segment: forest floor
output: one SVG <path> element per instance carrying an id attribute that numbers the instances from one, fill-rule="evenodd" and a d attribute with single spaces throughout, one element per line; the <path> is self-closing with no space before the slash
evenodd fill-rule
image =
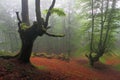
<path id="1" fill-rule="evenodd" d="M 7 60 L 3 59 L 0 59 L 0 80 L 120 80 L 120 71 L 113 66 L 116 65 L 120 64 L 120 59 L 112 58 L 113 59 L 108 59 L 108 61 L 106 61 L 106 64 L 98 63 L 96 63 L 94 68 L 90 67 L 86 58 L 78 59 L 72 59 L 71 61 L 67 62 L 62 60 L 54 59 L 50 59 L 38 57 L 31 57 L 31 61 L 32 65 L 30 64 L 25 64 L 21 63 L 14 59 Z"/>

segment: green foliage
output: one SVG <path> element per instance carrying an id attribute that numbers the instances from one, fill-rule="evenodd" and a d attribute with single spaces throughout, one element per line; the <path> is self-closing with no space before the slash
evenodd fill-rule
<path id="1" fill-rule="evenodd" d="M 106 59 L 103 57 L 101 57 L 100 60 L 101 61 L 99 62 L 106 63 Z"/>
<path id="2" fill-rule="evenodd" d="M 53 14 L 57 14 L 59 16 L 66 16 L 65 11 L 64 13 L 63 9 L 57 8 L 53 8 L 50 12 Z M 47 13 L 48 11 L 49 10 L 44 10 L 44 13 Z"/>
<path id="3" fill-rule="evenodd" d="M 47 67 L 42 65 L 40 66 L 38 66 L 34 64 L 32 64 L 32 65 L 41 70 L 47 70 Z"/>
<path id="4" fill-rule="evenodd" d="M 99 51 L 98 48 L 100 41 L 101 38 L 100 38 L 102 27 L 101 29 L 101 24 L 103 24 L 102 40 L 102 46 L 100 47 L 105 47 L 105 53 L 110 51 L 114 46 L 113 45 L 115 41 L 115 36 L 117 32 L 118 34 L 118 30 L 120 27 L 119 19 L 120 20 L 119 18 L 118 20 L 118 16 L 120 16 L 119 13 L 120 15 L 120 10 L 116 9 L 114 11 L 111 15 L 111 10 L 113 11 L 111 8 L 110 9 L 109 7 L 107 12 L 104 11 L 105 9 L 103 8 L 103 14 L 100 12 L 94 12 L 94 33 L 93 31 L 94 35 L 94 38 L 93 45 L 92 45 L 94 49 L 94 52 Z M 84 11 L 89 14 L 88 20 L 85 21 L 85 19 L 82 24 L 81 32 L 81 34 L 82 32 L 85 37 L 87 34 L 89 38 L 90 36 L 89 34 L 91 34 L 91 19 L 92 17 L 90 13 L 88 12 L 90 11 Z M 99 9 L 102 7 L 100 6 L 95 5 L 97 4 L 97 1 L 99 4 L 99 0 L 98 2 L 97 0 L 94 4 L 93 10 Z M 106 36 L 107 32 L 107 29 L 110 29 L 108 35 L 107 42 L 106 40 L 105 46 L 103 46 Z M 106 17 L 105 23 L 101 22 L 101 17 L 102 15 L 105 20 Z M 82 4 L 83 3 L 87 4 L 85 3 L 89 1 L 87 0 L 84 2 L 83 0 Z M 89 7 L 92 6 L 90 5 L 86 6 Z M 87 33 L 85 32 L 89 32 L 89 33 L 88 35 Z M 112 17 L 111 21 L 110 18 L 110 17 Z M 105 18 L 106 13 L 107 15 Z"/>

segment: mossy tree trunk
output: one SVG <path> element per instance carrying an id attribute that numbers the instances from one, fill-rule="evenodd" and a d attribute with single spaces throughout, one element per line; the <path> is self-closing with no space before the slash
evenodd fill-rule
<path id="1" fill-rule="evenodd" d="M 32 51 L 33 44 L 38 35 L 36 31 L 34 30 L 36 30 L 34 25 L 33 27 L 32 25 L 32 27 L 24 31 L 25 30 L 22 30 L 18 33 L 20 33 L 21 42 L 22 44 L 21 49 L 19 54 L 18 59 L 23 62 L 27 63 L 31 62 L 29 61 Z"/>
<path id="2" fill-rule="evenodd" d="M 21 39 L 22 45 L 21 49 L 18 55 L 16 55 L 17 58 L 24 63 L 28 63 L 30 62 L 30 58 L 32 51 L 33 44 L 35 40 L 38 36 L 43 36 L 41 35 L 45 34 L 49 36 L 56 37 L 62 37 L 65 35 L 57 35 L 51 34 L 47 32 L 47 29 L 51 28 L 49 26 L 48 28 L 48 23 L 50 15 L 51 15 L 51 12 L 50 12 L 53 8 L 55 4 L 56 0 L 53 0 L 51 5 L 49 9 L 48 10 L 45 21 L 41 16 L 40 5 L 40 0 L 35 0 L 36 2 L 35 1 L 36 9 L 36 15 L 37 21 L 34 21 L 32 26 L 27 28 L 28 27 L 24 27 L 24 26 L 28 26 L 28 22 L 30 21 L 21 21 L 20 16 L 19 18 L 19 14 L 17 11 L 16 13 L 18 21 L 18 29 L 19 27 L 18 31 Z M 28 17 L 28 11 L 27 13 L 26 11 L 22 9 L 23 13 L 22 11 L 22 14 L 27 14 Z M 26 19 L 23 20 L 28 20 L 28 19 L 29 18 L 24 16 L 26 15 L 22 15 L 22 19 L 23 18 L 28 18 Z M 26 6 L 22 7 L 23 8 Z M 28 10 L 28 7 L 27 8 Z M 23 24 L 25 25 L 22 25 Z"/>

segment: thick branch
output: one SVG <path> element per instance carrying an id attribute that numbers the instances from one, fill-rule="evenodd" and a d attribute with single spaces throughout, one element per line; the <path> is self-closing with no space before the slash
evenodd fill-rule
<path id="1" fill-rule="evenodd" d="M 51 15 L 51 12 L 50 12 L 53 8 L 55 4 L 56 0 L 53 0 L 51 5 L 47 13 L 45 22 L 44 27 L 47 28 L 50 15 Z"/>
<path id="2" fill-rule="evenodd" d="M 21 3 L 22 11 L 22 17 L 21 15 L 22 19 L 22 22 L 28 25 L 29 26 L 30 26 L 29 17 L 29 12 L 28 1 L 30 0 L 21 0 L 22 4 Z"/>
<path id="3" fill-rule="evenodd" d="M 35 2 L 36 8 L 36 16 L 38 24 L 39 25 L 41 25 L 41 15 L 40 4 L 40 0 L 36 0 Z"/>
<path id="4" fill-rule="evenodd" d="M 66 35 L 59 35 L 51 34 L 46 32 L 45 34 L 52 37 L 64 37 Z"/>

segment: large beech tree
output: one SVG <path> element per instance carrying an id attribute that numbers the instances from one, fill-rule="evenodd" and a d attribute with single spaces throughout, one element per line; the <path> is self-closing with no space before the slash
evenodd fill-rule
<path id="1" fill-rule="evenodd" d="M 48 27 L 49 18 L 51 14 L 51 11 L 54 7 L 56 0 L 53 0 L 50 7 L 49 8 L 47 12 L 45 20 L 43 17 L 42 19 L 40 5 L 40 0 L 35 0 L 35 4 L 36 8 L 35 11 L 36 9 L 35 13 L 36 11 L 36 21 L 34 21 L 31 27 L 29 27 L 29 23 L 28 8 L 28 0 L 22 0 L 23 4 L 22 2 L 22 20 L 20 19 L 19 14 L 17 11 L 16 13 L 18 21 L 18 30 L 22 44 L 21 49 L 18 55 L 17 54 L 18 60 L 19 60 L 25 63 L 29 63 L 31 61 L 29 60 L 31 55 L 32 51 L 33 44 L 35 40 L 38 36 L 41 36 L 45 34 L 49 36 L 56 37 L 62 37 L 65 35 L 56 35 L 48 33 L 47 30 L 51 27 Z"/>

